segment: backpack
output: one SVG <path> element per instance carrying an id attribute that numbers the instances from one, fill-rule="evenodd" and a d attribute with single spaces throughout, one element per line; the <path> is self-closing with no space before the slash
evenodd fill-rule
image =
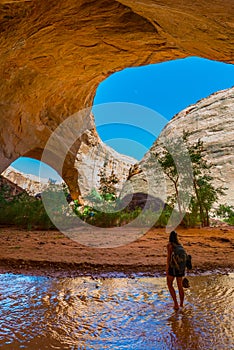
<path id="1" fill-rule="evenodd" d="M 179 245 L 173 244 L 173 250 L 171 256 L 170 267 L 175 270 L 176 269 L 180 273 L 184 273 L 185 269 L 187 265 L 187 254 L 183 246 L 181 245 Z"/>

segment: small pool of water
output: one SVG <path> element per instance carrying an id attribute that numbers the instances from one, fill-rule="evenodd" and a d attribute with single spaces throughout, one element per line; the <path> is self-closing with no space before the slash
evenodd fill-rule
<path id="1" fill-rule="evenodd" d="M 120 349 L 149 350 L 153 349 L 166 350 L 194 350 L 198 349 L 211 350 L 234 349 L 234 274 L 226 275 L 193 276 L 189 277 L 191 287 L 186 292 L 184 308 L 176 312 L 172 309 L 173 304 L 166 286 L 165 278 L 107 278 L 94 280 L 90 277 L 68 278 L 51 278 L 9 274 L 0 274 L 0 348 L 13 350 L 18 349 Z"/>

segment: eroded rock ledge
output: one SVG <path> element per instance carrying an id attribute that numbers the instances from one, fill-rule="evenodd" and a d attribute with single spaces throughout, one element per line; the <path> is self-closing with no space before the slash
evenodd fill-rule
<path id="1" fill-rule="evenodd" d="M 112 1 L 98 0 L 93 1 L 75 0 L 50 0 L 12 1 L 0 0 L 0 119 L 0 172 L 7 168 L 14 160 L 23 155 L 39 159 L 50 136 L 59 124 L 71 115 L 80 110 L 91 106 L 98 84 L 114 72 L 130 66 L 137 66 L 196 55 L 211 59 L 233 63 L 233 39 L 234 5 L 232 0 L 189 0 L 185 1 L 175 0 L 143 0 L 139 2 L 131 0 Z M 62 170 L 57 168 L 57 160 L 48 164 L 57 169 L 69 186 L 74 197 L 80 194 L 77 182 L 78 172 L 74 166 L 75 158 L 81 143 L 78 139 L 69 151 Z M 95 136 L 95 129 L 91 117 L 89 127 Z"/>

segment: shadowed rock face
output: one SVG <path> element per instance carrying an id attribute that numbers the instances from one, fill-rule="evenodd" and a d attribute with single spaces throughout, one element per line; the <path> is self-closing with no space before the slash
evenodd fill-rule
<path id="1" fill-rule="evenodd" d="M 143 0 L 139 2 L 131 0 L 113 1 L 52 0 L 10 1 L 0 0 L 0 126 L 0 173 L 19 157 L 25 156 L 41 159 L 43 150 L 50 136 L 60 123 L 76 112 L 91 106 L 98 84 L 112 73 L 130 66 L 137 66 L 196 55 L 216 60 L 233 63 L 233 39 L 234 5 L 232 0 Z M 81 143 L 78 139 L 69 149 L 62 170 L 58 168 L 58 158 L 54 157 L 48 164 L 57 170 L 69 186 L 73 197 L 79 196 L 80 192 L 77 181 L 78 172 L 74 164 Z M 95 127 L 90 116 L 90 123 L 87 127 L 96 135 Z"/>
<path id="2" fill-rule="evenodd" d="M 126 208 L 124 209 L 133 210 L 140 208 L 146 210 L 148 209 L 152 211 L 159 212 L 163 209 L 165 205 L 163 201 L 160 198 L 154 197 L 143 192 L 136 192 L 138 193 L 129 194 L 122 198 L 119 205 L 119 209 Z"/>

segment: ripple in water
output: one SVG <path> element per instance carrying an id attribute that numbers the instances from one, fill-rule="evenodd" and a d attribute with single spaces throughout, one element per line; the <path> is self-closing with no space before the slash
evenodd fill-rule
<path id="1" fill-rule="evenodd" d="M 234 275 L 193 276 L 189 277 L 191 288 L 185 292 L 186 296 L 185 308 L 175 313 L 172 308 L 172 303 L 164 278 L 110 278 L 94 280 L 88 277 L 59 279 L 8 274 L 2 274 L 0 278 L 0 348 L 5 349 L 43 349 L 131 349 L 138 350 L 148 349 L 171 350 L 206 349 L 219 350 L 234 349 L 233 337 Z"/>

